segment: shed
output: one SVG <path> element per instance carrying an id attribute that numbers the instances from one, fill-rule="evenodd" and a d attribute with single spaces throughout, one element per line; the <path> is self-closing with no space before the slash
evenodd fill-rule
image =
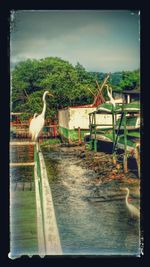
<path id="1" fill-rule="evenodd" d="M 127 103 L 133 102 L 134 101 L 138 101 L 140 98 L 140 91 L 138 87 L 137 89 L 131 90 L 123 90 L 122 93 L 124 96 L 126 104 Z"/>

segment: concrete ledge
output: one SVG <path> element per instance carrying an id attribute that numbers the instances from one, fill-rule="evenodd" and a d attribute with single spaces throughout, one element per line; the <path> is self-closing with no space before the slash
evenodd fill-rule
<path id="1" fill-rule="evenodd" d="M 38 155 L 39 155 L 39 159 L 41 172 L 42 194 L 42 200 L 44 220 L 44 233 L 45 241 L 46 255 L 62 255 L 62 251 L 59 234 L 56 220 L 53 202 L 50 186 L 48 180 L 46 168 L 44 158 L 42 152 L 39 152 Z"/>
<path id="2" fill-rule="evenodd" d="M 33 162 L 24 162 L 26 163 L 21 162 L 19 163 L 10 163 L 10 167 L 15 167 L 28 166 L 33 166 L 36 164 Z"/>
<path id="3" fill-rule="evenodd" d="M 39 177 L 37 175 L 37 163 L 35 163 L 34 172 L 35 188 L 36 204 L 37 221 L 37 229 L 38 245 L 39 255 L 41 256 L 45 256 L 46 254 L 45 244 L 44 235 L 44 229 L 42 215 L 42 210 L 40 197 L 39 190 Z"/>
<path id="4" fill-rule="evenodd" d="M 37 143 L 29 141 L 25 141 L 23 142 L 10 142 L 11 147 L 12 146 L 15 146 L 18 145 L 16 146 L 21 145 L 34 145 Z"/>

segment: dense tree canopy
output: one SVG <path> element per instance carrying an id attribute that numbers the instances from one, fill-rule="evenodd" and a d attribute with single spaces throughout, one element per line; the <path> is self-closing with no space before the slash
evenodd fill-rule
<path id="1" fill-rule="evenodd" d="M 124 90 L 129 90 L 136 89 L 140 87 L 140 83 L 139 70 L 135 70 L 137 71 L 127 71 L 122 73 L 122 78 L 119 84 L 120 88 Z"/>
<path id="2" fill-rule="evenodd" d="M 77 63 L 75 67 L 68 62 L 62 59 L 55 57 L 49 57 L 44 59 L 38 60 L 33 59 L 33 60 L 28 59 L 28 60 L 18 63 L 15 68 L 12 72 L 12 93 L 11 97 L 12 103 L 12 111 L 19 112 L 26 112 L 32 114 L 36 112 L 40 113 L 43 105 L 42 100 L 43 91 L 48 90 L 55 95 L 52 99 L 47 97 L 47 110 L 46 115 L 52 117 L 55 115 L 57 110 L 66 106 L 88 104 L 93 102 L 93 96 L 91 90 L 95 95 L 97 92 L 96 80 L 101 84 L 103 80 L 106 75 L 105 73 L 87 72 L 81 64 Z M 110 76 L 109 82 L 113 88 L 118 89 L 132 89 L 139 86 L 139 71 L 132 72 L 121 72 L 115 73 Z"/>

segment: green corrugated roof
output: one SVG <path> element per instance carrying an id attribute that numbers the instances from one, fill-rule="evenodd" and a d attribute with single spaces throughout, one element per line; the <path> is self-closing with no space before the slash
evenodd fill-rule
<path id="1" fill-rule="evenodd" d="M 138 117 L 126 117 L 126 126 L 136 126 L 137 121 Z M 120 122 L 120 120 L 119 118 L 116 122 L 117 127 L 118 126 Z M 125 118 L 123 118 L 122 122 L 122 126 L 123 124 L 124 126 Z"/>
<path id="2" fill-rule="evenodd" d="M 99 106 L 98 111 L 102 111 L 106 112 L 111 113 L 112 111 L 113 110 L 117 112 L 124 110 L 129 111 L 129 112 L 132 111 L 140 111 L 140 102 L 132 102 L 132 103 L 120 105 L 116 105 L 115 108 L 112 104 L 108 103 L 104 103 Z"/>
<path id="3" fill-rule="evenodd" d="M 133 135 L 129 134 L 127 136 L 127 145 L 133 147 L 135 147 L 136 143 L 135 142 L 137 138 L 140 138 L 140 134 L 137 130 L 137 132 L 135 131 L 134 130 Z M 124 135 L 120 135 L 118 139 L 118 143 L 123 144 L 124 144 Z M 108 133 L 103 135 L 108 138 L 112 141 L 113 141 L 113 135 L 112 133 Z M 130 138 L 133 137 L 133 139 Z"/>

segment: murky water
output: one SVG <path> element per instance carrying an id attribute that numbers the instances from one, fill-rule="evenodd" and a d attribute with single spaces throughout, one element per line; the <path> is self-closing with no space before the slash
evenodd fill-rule
<path id="1" fill-rule="evenodd" d="M 38 254 L 37 230 L 36 223 L 36 204 L 35 197 L 34 174 L 34 170 L 33 166 L 14 166 L 10 168 L 10 219 L 9 223 L 10 231 L 10 251 L 11 257 L 18 257 L 22 255 L 30 255 Z M 10 162 L 13 163 L 29 162 L 33 162 L 33 146 L 10 146 Z"/>
<path id="2" fill-rule="evenodd" d="M 79 161 L 74 155 L 70 153 L 68 147 L 68 152 L 56 151 L 45 148 L 43 151 L 48 173 L 49 181 L 51 187 L 55 209 L 57 222 L 59 231 L 63 254 L 102 255 L 139 255 L 140 253 L 139 221 L 131 221 L 124 200 L 110 201 L 98 201 L 92 197 L 97 195 L 97 188 L 99 196 L 108 195 L 118 193 L 119 187 L 117 182 L 95 186 L 90 182 L 97 176 L 93 171 L 87 170 L 80 166 Z M 10 153 L 10 158 L 12 162 L 21 162 L 33 161 L 33 147 L 23 146 L 19 146 L 17 147 L 12 147 Z M 33 167 L 19 167 L 15 168 L 11 168 L 11 181 L 27 181 L 33 178 Z"/>
<path id="3" fill-rule="evenodd" d="M 94 191 L 90 181 L 97 175 L 92 171 L 87 170 L 79 166 L 79 162 L 72 154 L 65 152 L 53 151 L 48 149 L 44 149 L 44 156 L 48 172 L 49 180 L 51 186 L 57 220 L 62 248 L 64 254 L 105 255 L 139 255 L 140 251 L 139 225 L 139 221 L 131 221 L 127 208 L 126 208 L 124 199 L 115 201 L 103 202 L 91 201 Z M 108 185 L 101 185 L 99 188 L 99 195 L 107 194 L 118 193 L 118 186 L 115 182 Z"/>
<path id="4" fill-rule="evenodd" d="M 25 145 L 26 146 L 10 146 L 10 162 L 15 163 L 19 163 L 23 162 L 24 163 L 29 162 L 33 162 L 34 158 L 34 154 L 33 156 L 34 150 L 33 145 L 29 146 Z M 10 168 L 10 182 L 23 182 L 34 181 L 33 170 L 33 166 L 24 166 L 18 167 L 19 166 Z M 15 141 L 14 139 L 13 141 Z"/>

